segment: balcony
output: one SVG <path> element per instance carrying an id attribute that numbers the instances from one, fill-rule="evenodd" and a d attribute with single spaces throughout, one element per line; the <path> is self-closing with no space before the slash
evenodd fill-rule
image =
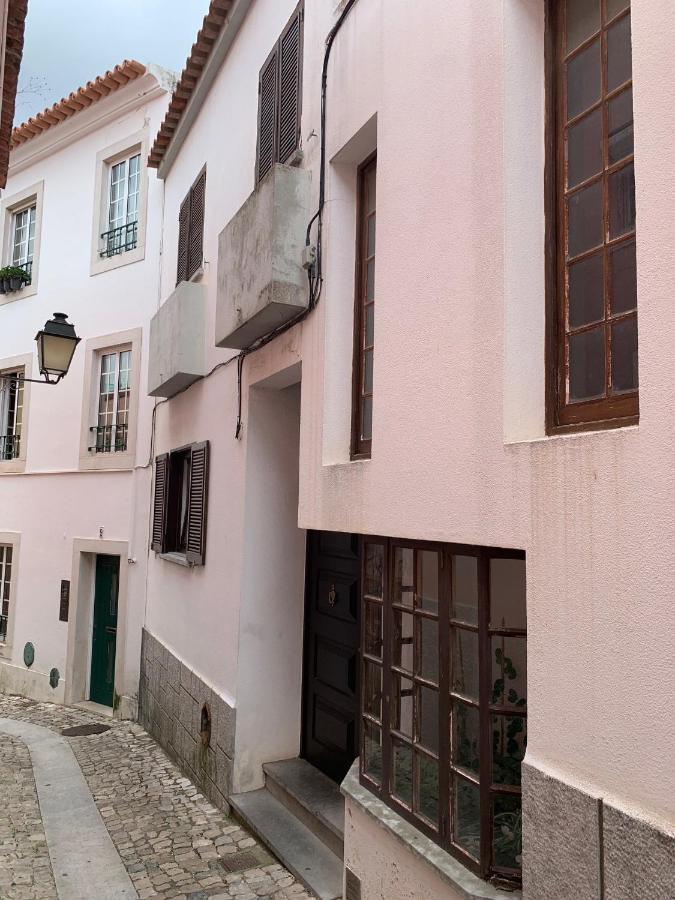
<path id="1" fill-rule="evenodd" d="M 99 252 L 100 257 L 106 259 L 136 248 L 138 239 L 138 222 L 135 221 L 110 230 L 101 234 L 101 240 L 102 248 Z"/>
<path id="2" fill-rule="evenodd" d="M 184 281 L 180 283 L 151 320 L 149 347 L 148 392 L 150 396 L 169 398 L 180 392 L 205 374 L 205 340 L 206 290 L 204 285 Z"/>
<path id="3" fill-rule="evenodd" d="M 9 434 L 5 435 L 0 435 L 0 460 L 6 461 L 18 459 L 20 455 L 20 435 L 16 434 Z"/>
<path id="4" fill-rule="evenodd" d="M 96 453 L 101 453 L 124 452 L 127 450 L 127 437 L 128 427 L 125 423 L 116 425 L 98 426 L 90 427 L 90 438 L 91 444 L 88 448 L 89 452 Z"/>
<path id="5" fill-rule="evenodd" d="M 215 341 L 217 346 L 238 349 L 244 348 L 273 329 L 286 323 L 308 307 L 308 273 L 302 268 L 302 254 L 310 211 L 310 173 L 304 170 L 281 165 L 276 165 L 219 235 L 218 280 Z"/>

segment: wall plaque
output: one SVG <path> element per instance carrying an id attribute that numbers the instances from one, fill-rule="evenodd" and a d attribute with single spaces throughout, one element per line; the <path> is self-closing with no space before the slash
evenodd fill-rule
<path id="1" fill-rule="evenodd" d="M 59 617 L 59 621 L 68 622 L 69 612 L 70 580 L 61 580 L 61 581 Z"/>

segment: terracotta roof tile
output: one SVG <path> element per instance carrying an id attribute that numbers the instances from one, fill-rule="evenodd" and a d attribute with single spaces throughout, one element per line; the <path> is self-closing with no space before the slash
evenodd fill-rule
<path id="1" fill-rule="evenodd" d="M 7 21 L 5 47 L 5 60 L 2 90 L 2 107 L 0 117 L 0 188 L 4 188 L 6 184 L 9 161 L 10 145 L 19 72 L 23 51 L 25 22 L 27 10 L 27 0 L 9 0 L 7 7 Z"/>
<path id="2" fill-rule="evenodd" d="M 148 165 L 155 168 L 159 166 L 178 126 L 191 95 L 200 78 L 214 46 L 228 17 L 233 0 L 211 0 L 209 8 L 195 42 L 171 99 L 169 107 L 149 155 Z"/>
<path id="3" fill-rule="evenodd" d="M 122 63 L 81 87 L 56 103 L 13 129 L 11 137 L 11 148 L 13 149 L 77 113 L 141 76 L 146 72 L 146 66 L 134 60 L 124 60 Z"/>

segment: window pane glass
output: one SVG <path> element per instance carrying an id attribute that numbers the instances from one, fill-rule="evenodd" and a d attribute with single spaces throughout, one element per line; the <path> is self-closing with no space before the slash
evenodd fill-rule
<path id="1" fill-rule="evenodd" d="M 394 585 L 393 602 L 408 607 L 412 609 L 414 604 L 414 549 L 397 547 L 394 552 Z"/>
<path id="2" fill-rule="evenodd" d="M 493 681 L 491 703 L 518 708 L 526 708 L 527 679 L 526 639 L 495 636 L 492 640 L 492 677 Z"/>
<path id="3" fill-rule="evenodd" d="M 480 804 L 479 787 L 455 776 L 454 780 L 453 829 L 453 839 L 456 844 L 465 850 L 476 859 L 480 859 Z"/>
<path id="4" fill-rule="evenodd" d="M 369 257 L 374 255 L 376 246 L 375 242 L 376 234 L 376 218 L 373 216 L 368 219 L 367 228 L 367 238 L 366 255 Z"/>
<path id="5" fill-rule="evenodd" d="M 384 549 L 383 545 L 371 543 L 367 543 L 365 547 L 365 576 L 364 593 L 370 596 L 381 598 L 383 589 L 383 579 Z"/>
<path id="6" fill-rule="evenodd" d="M 396 674 L 392 674 L 391 722 L 391 728 L 413 740 L 413 682 Z"/>
<path id="7" fill-rule="evenodd" d="M 462 556 L 457 555 L 452 557 L 452 617 L 470 624 L 478 624 L 478 561 L 476 557 Z"/>
<path id="8" fill-rule="evenodd" d="M 568 187 L 571 188 L 602 171 L 603 166 L 602 127 L 602 110 L 598 108 L 569 128 L 568 133 L 567 151 L 568 161 Z"/>
<path id="9" fill-rule="evenodd" d="M 493 766 L 492 775 L 493 783 L 520 786 L 521 782 L 521 763 L 525 756 L 526 744 L 526 720 L 520 717 L 498 716 L 492 716 L 492 727 Z"/>
<path id="10" fill-rule="evenodd" d="M 374 305 L 366 305 L 365 312 L 365 346 L 369 347 L 374 344 Z"/>
<path id="11" fill-rule="evenodd" d="M 597 321 L 601 321 L 604 317 L 604 260 L 603 253 L 601 252 L 571 265 L 569 269 L 569 328 L 576 328 Z"/>
<path id="12" fill-rule="evenodd" d="M 458 628 L 452 628 L 453 636 L 451 652 L 452 656 L 452 690 L 478 701 L 479 691 L 478 638 L 477 633 Z"/>
<path id="13" fill-rule="evenodd" d="M 636 213 L 635 208 L 635 191 L 634 168 L 632 163 L 609 176 L 609 214 L 610 238 L 615 238 L 634 230 Z"/>
<path id="14" fill-rule="evenodd" d="M 604 326 L 569 337 L 569 387 L 570 401 L 582 401 L 602 397 L 605 393 L 605 349 Z"/>
<path id="15" fill-rule="evenodd" d="M 525 559 L 493 558 L 490 562 L 490 615 L 492 627 L 526 628 L 526 574 Z"/>
<path id="16" fill-rule="evenodd" d="M 375 211 L 376 205 L 376 166 L 371 164 L 366 175 L 366 193 L 367 197 L 366 206 L 366 212 L 370 213 Z"/>
<path id="17" fill-rule="evenodd" d="M 419 670 L 417 674 L 428 680 L 438 683 L 439 677 L 439 636 L 438 621 L 417 616 L 418 626 L 418 664 Z"/>
<path id="18" fill-rule="evenodd" d="M 520 867 L 522 858 L 522 824 L 521 801 L 520 796 L 506 795 L 495 795 L 493 803 L 493 852 L 494 864 L 497 866 L 516 869 Z"/>
<path id="19" fill-rule="evenodd" d="M 424 816 L 436 827 L 438 826 L 439 812 L 439 771 L 438 762 L 418 752 L 417 757 L 418 789 L 419 795 L 419 812 Z"/>
<path id="20" fill-rule="evenodd" d="M 601 56 L 600 41 L 596 40 L 591 45 L 576 56 L 567 65 L 567 120 L 574 118 L 599 101 L 601 94 Z"/>
<path id="21" fill-rule="evenodd" d="M 607 0 L 607 21 L 611 20 L 615 16 L 629 7 L 630 0 Z"/>
<path id="22" fill-rule="evenodd" d="M 635 316 L 612 325 L 612 387 L 613 393 L 617 393 L 638 390 L 638 343 L 637 320 Z"/>
<path id="23" fill-rule="evenodd" d="M 438 614 L 439 569 L 439 556 L 435 551 L 417 551 L 417 579 L 416 604 L 418 608 Z"/>
<path id="24" fill-rule="evenodd" d="M 627 312 L 637 307 L 636 257 L 636 246 L 634 240 L 612 250 L 610 256 L 611 278 L 611 308 L 612 314 Z"/>
<path id="25" fill-rule="evenodd" d="M 368 302 L 374 300 L 375 296 L 375 259 L 373 258 L 368 261 L 366 265 L 366 301 Z"/>
<path id="26" fill-rule="evenodd" d="M 363 721 L 364 733 L 364 749 L 363 772 L 379 784 L 382 782 L 382 736 L 380 728 L 373 725 L 367 721 Z"/>
<path id="27" fill-rule="evenodd" d="M 419 743 L 436 754 L 439 752 L 439 694 L 437 690 L 420 686 L 418 692 Z"/>
<path id="28" fill-rule="evenodd" d="M 392 779 L 392 794 L 410 808 L 412 808 L 413 785 L 412 760 L 412 750 L 410 746 L 392 739 L 392 764 L 393 768 Z"/>
<path id="29" fill-rule="evenodd" d="M 362 403 L 361 432 L 361 438 L 364 440 L 372 440 L 372 398 L 363 398 Z"/>
<path id="30" fill-rule="evenodd" d="M 608 109 L 609 120 L 608 155 L 610 165 L 634 153 L 633 110 L 632 88 L 629 88 L 610 101 Z"/>
<path id="31" fill-rule="evenodd" d="M 479 712 L 477 708 L 471 707 L 458 701 L 452 701 L 452 760 L 453 764 L 460 766 L 478 775 L 479 771 L 479 742 L 480 728 Z"/>
<path id="32" fill-rule="evenodd" d="M 608 29 L 607 34 L 607 66 L 608 90 L 611 91 L 632 78 L 631 24 L 630 16 L 626 16 Z"/>
<path id="33" fill-rule="evenodd" d="M 382 606 L 376 603 L 365 601 L 364 653 L 381 658 L 382 658 L 383 640 L 383 627 Z"/>
<path id="34" fill-rule="evenodd" d="M 364 373 L 363 392 L 369 394 L 373 392 L 373 350 L 366 350 L 364 354 Z"/>
<path id="35" fill-rule="evenodd" d="M 381 667 L 371 662 L 365 661 L 363 665 L 364 680 L 363 693 L 364 711 L 380 721 L 382 717 L 382 671 Z"/>
<path id="36" fill-rule="evenodd" d="M 598 181 L 572 195 L 568 200 L 568 250 L 569 256 L 573 257 L 602 244 L 603 236 L 602 183 Z"/>
<path id="37" fill-rule="evenodd" d="M 567 52 L 571 51 L 595 33 L 600 28 L 600 0 L 567 0 Z"/>
<path id="38" fill-rule="evenodd" d="M 394 611 L 393 618 L 394 622 L 393 647 L 393 664 L 412 673 L 413 669 L 413 615 L 397 611 Z"/>

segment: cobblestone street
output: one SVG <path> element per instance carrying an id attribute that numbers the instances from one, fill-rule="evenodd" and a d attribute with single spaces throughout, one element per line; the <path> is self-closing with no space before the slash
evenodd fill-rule
<path id="1" fill-rule="evenodd" d="M 150 736 L 139 725 L 100 717 L 90 712 L 0 695 L 0 716 L 46 727 L 59 734 L 64 728 L 95 723 L 111 726 L 104 733 L 67 739 L 75 755 L 108 832 L 140 898 L 175 898 L 183 900 L 276 898 L 280 900 L 307 900 L 311 895 L 238 824 L 218 810 L 180 773 Z M 58 897 L 39 806 L 29 751 L 22 740 L 0 733 L 0 899 L 5 900 L 29 900 Z M 91 900 L 109 899 L 92 895 Z"/>

